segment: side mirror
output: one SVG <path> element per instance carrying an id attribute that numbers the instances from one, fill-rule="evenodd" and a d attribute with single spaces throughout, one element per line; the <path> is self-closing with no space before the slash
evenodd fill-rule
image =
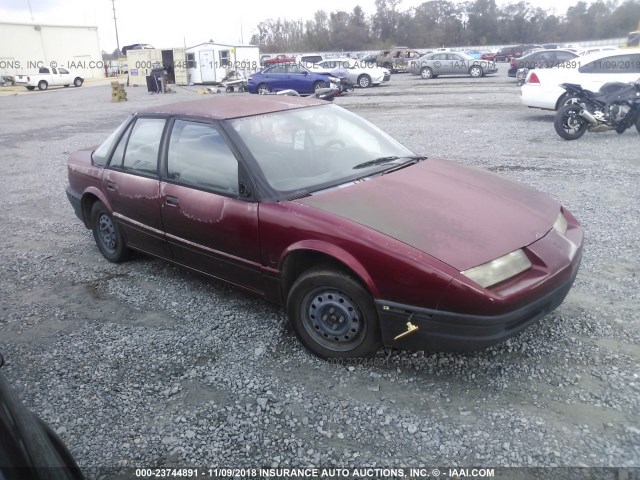
<path id="1" fill-rule="evenodd" d="M 251 193 L 249 189 L 247 188 L 243 182 L 240 182 L 239 185 L 239 196 L 243 198 L 246 198 L 251 197 Z"/>

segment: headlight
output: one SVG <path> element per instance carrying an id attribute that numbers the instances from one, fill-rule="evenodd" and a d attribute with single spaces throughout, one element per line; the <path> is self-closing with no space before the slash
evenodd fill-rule
<path id="1" fill-rule="evenodd" d="M 332 76 L 330 76 L 328 77 L 329 81 L 336 83 L 337 83 L 341 80 L 340 79 Z"/>
<path id="2" fill-rule="evenodd" d="M 553 229 L 554 229 L 563 235 L 565 235 L 568 227 L 568 223 L 561 211 L 558 216 L 553 225 Z"/>
<path id="3" fill-rule="evenodd" d="M 485 288 L 496 284 L 512 277 L 529 269 L 532 265 L 525 253 L 521 250 L 517 250 L 487 263 L 478 266 L 461 272 L 465 276 Z"/>

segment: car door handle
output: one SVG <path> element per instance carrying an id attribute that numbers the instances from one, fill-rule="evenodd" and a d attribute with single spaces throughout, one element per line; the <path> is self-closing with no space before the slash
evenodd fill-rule
<path id="1" fill-rule="evenodd" d="M 167 195 L 166 198 L 166 204 L 172 206 L 177 206 L 178 204 L 178 198 L 174 196 L 171 196 Z"/>
<path id="2" fill-rule="evenodd" d="M 111 181 L 107 181 L 107 189 L 112 191 L 116 191 L 117 189 L 117 184 Z"/>

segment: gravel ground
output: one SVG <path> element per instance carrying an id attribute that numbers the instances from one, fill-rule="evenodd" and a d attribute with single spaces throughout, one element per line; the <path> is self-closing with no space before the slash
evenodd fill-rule
<path id="1" fill-rule="evenodd" d="M 76 149 L 101 142 L 128 113 L 142 107 L 200 97 L 181 87 L 175 95 L 149 95 L 141 88 L 128 88 L 129 103 L 111 104 L 109 86 L 62 89 L 0 98 L 1 189 L 6 197 L 0 213 L 0 349 L 8 363 L 2 371 L 26 404 L 57 430 L 89 477 L 97 476 L 97 467 L 195 466 L 199 467 L 378 466 L 601 466 L 640 467 L 639 291 L 640 233 L 639 142 L 638 132 L 589 134 L 574 142 L 563 141 L 553 132 L 552 113 L 521 107 L 513 79 L 507 79 L 503 63 L 500 74 L 481 79 L 443 78 L 428 81 L 402 73 L 383 86 L 359 91 L 335 101 L 372 121 L 416 152 L 478 166 L 540 189 L 564 204 L 584 224 L 586 240 L 583 264 L 573 290 L 559 309 L 518 336 L 497 347 L 472 354 L 383 351 L 368 364 L 336 365 L 318 360 L 305 351 L 287 329 L 283 310 L 268 303 L 162 261 L 139 255 L 125 264 L 112 265 L 101 257 L 90 234 L 75 217 L 65 195 L 67 155 Z"/>

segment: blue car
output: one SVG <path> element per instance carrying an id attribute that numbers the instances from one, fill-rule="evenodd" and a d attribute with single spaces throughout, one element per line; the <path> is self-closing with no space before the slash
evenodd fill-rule
<path id="1" fill-rule="evenodd" d="M 247 89 L 250 93 L 257 94 L 262 94 L 290 89 L 294 90 L 300 94 L 311 94 L 320 88 L 326 88 L 330 86 L 329 75 L 316 73 L 310 71 L 296 63 L 278 63 L 252 75 L 248 79 Z"/>
<path id="2" fill-rule="evenodd" d="M 464 53 L 475 59 L 481 59 L 482 57 L 482 52 L 481 52 L 477 50 L 465 50 Z"/>

